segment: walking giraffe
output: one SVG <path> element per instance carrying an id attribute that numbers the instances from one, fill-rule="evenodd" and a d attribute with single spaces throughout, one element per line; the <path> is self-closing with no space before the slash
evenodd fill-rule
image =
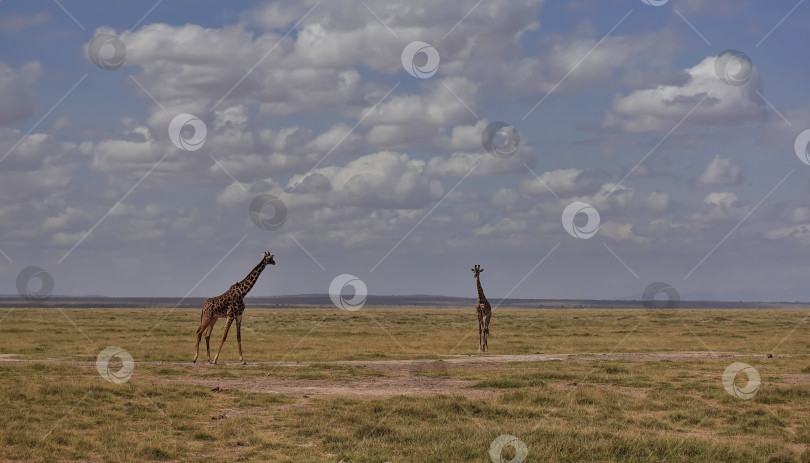
<path id="1" fill-rule="evenodd" d="M 226 318 L 226 325 L 220 346 L 212 363 L 216 364 L 230 327 L 233 321 L 236 320 L 238 349 L 240 362 L 244 363 L 241 345 L 241 328 L 242 316 L 245 308 L 244 297 L 253 287 L 261 273 L 267 265 L 275 265 L 274 254 L 264 252 L 260 263 L 249 273 L 245 279 L 233 285 L 223 294 L 206 300 L 202 308 L 200 325 L 196 332 L 196 352 L 193 360 L 195 364 L 198 357 L 201 337 L 205 333 L 206 348 L 209 363 L 211 363 L 209 340 L 214 326 L 218 318 Z"/>
<path id="2" fill-rule="evenodd" d="M 476 309 L 479 327 L 479 352 L 486 352 L 487 348 L 487 343 L 489 331 L 489 325 L 491 318 L 491 306 L 484 294 L 479 274 L 485 270 L 478 265 L 475 265 L 475 267 L 471 269 L 473 271 L 476 282 L 478 294 Z"/>

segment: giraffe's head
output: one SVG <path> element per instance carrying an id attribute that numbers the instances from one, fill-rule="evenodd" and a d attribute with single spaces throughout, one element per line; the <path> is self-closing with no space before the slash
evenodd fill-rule
<path id="1" fill-rule="evenodd" d="M 475 265 L 474 268 L 470 269 L 472 270 L 474 274 L 474 278 L 478 278 L 480 273 L 481 273 L 485 270 L 479 265 Z"/>
<path id="2" fill-rule="evenodd" d="M 267 265 L 274 265 L 276 264 L 274 260 L 274 254 L 273 254 L 269 252 L 264 252 L 262 255 L 264 263 Z"/>

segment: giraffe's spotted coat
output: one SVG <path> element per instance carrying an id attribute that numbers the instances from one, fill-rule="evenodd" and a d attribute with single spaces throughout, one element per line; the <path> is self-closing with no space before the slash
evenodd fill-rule
<path id="1" fill-rule="evenodd" d="M 476 305 L 476 309 L 479 326 L 479 352 L 486 352 L 488 345 L 487 345 L 489 330 L 489 325 L 491 318 L 491 306 L 484 294 L 480 279 L 480 273 L 485 270 L 478 265 L 477 265 L 472 269 L 476 281 L 478 296 Z"/>
<path id="2" fill-rule="evenodd" d="M 241 347 L 241 328 L 242 316 L 245 308 L 244 298 L 254 285 L 262 271 L 269 265 L 275 265 L 274 255 L 266 252 L 262 256 L 262 261 L 240 282 L 234 284 L 223 294 L 206 300 L 202 308 L 200 325 L 196 332 L 196 352 L 193 360 L 195 364 L 198 357 L 200 340 L 204 332 L 208 361 L 211 362 L 209 341 L 214 325 L 219 318 L 226 318 L 226 324 L 222 340 L 213 362 L 216 364 L 230 327 L 233 321 L 236 321 L 238 346 L 240 362 L 244 362 Z"/>

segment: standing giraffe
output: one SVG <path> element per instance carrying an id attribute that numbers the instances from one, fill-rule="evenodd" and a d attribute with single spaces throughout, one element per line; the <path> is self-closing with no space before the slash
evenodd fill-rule
<path id="1" fill-rule="evenodd" d="M 486 352 L 487 348 L 487 343 L 489 331 L 489 325 L 491 318 L 491 306 L 484 294 L 479 275 L 485 270 L 479 266 L 481 265 L 475 265 L 475 267 L 471 269 L 473 271 L 477 286 L 478 296 L 476 306 L 479 328 L 479 352 Z"/>
<path id="2" fill-rule="evenodd" d="M 253 287 L 261 273 L 267 265 L 275 265 L 274 254 L 264 252 L 260 263 L 249 273 L 245 279 L 233 285 L 222 295 L 207 299 L 202 308 L 200 325 L 196 332 L 196 352 L 193 360 L 195 364 L 198 357 L 200 340 L 205 331 L 205 337 L 207 354 L 209 363 L 211 363 L 209 340 L 214 326 L 218 318 L 226 317 L 226 324 L 223 336 L 217 353 L 212 364 L 216 364 L 230 327 L 233 321 L 236 321 L 239 360 L 244 364 L 241 345 L 241 328 L 242 316 L 245 308 L 244 297 Z"/>

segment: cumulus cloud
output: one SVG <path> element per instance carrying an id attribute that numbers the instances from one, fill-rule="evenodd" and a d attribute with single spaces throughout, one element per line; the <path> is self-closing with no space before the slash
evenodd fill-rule
<path id="1" fill-rule="evenodd" d="M 633 231 L 633 224 L 628 223 L 622 224 L 612 221 L 607 221 L 600 224 L 598 231 L 600 234 L 616 241 L 621 241 L 628 240 L 634 243 L 641 244 L 649 244 L 651 239 L 636 235 Z"/>
<path id="2" fill-rule="evenodd" d="M 499 158 L 487 152 L 472 153 L 468 152 L 460 152 L 454 153 L 449 156 L 437 156 L 430 159 L 427 163 L 425 171 L 428 175 L 460 178 L 468 175 L 472 177 L 506 174 L 521 174 L 527 172 L 526 166 L 533 167 L 535 162 L 535 157 L 531 149 L 522 146 L 513 156 L 506 158 Z"/>
<path id="3" fill-rule="evenodd" d="M 39 61 L 31 61 L 24 64 L 18 69 L 13 69 L 0 60 L 0 125 L 6 126 L 23 119 L 33 116 L 36 108 L 36 99 L 30 86 L 43 74 L 43 67 Z"/>
<path id="4" fill-rule="evenodd" d="M 671 198 L 670 195 L 664 192 L 654 191 L 649 194 L 645 200 L 645 203 L 649 210 L 658 213 L 665 211 L 669 206 Z"/>
<path id="5" fill-rule="evenodd" d="M 697 180 L 696 184 L 700 186 L 728 186 L 739 185 L 743 181 L 740 167 L 732 163 L 730 159 L 722 158 L 718 153 L 708 165 L 706 169 Z"/>
<path id="6" fill-rule="evenodd" d="M 489 74 L 492 80 L 487 84 L 509 91 L 519 93 L 531 91 L 546 93 L 564 93 L 601 83 L 614 80 L 617 74 L 633 68 L 635 63 L 643 61 L 654 66 L 663 65 L 676 50 L 678 42 L 672 30 L 664 29 L 654 32 L 644 32 L 631 36 L 611 36 L 601 40 L 591 23 L 580 24 L 574 36 L 555 36 L 547 37 L 541 47 L 540 56 L 522 57 L 513 61 L 497 60 Z"/>
<path id="7" fill-rule="evenodd" d="M 660 85 L 652 89 L 636 90 L 626 96 L 615 96 L 612 106 L 603 119 L 603 126 L 630 132 L 642 132 L 662 130 L 670 130 L 683 120 L 683 124 L 693 126 L 734 126 L 763 119 L 766 111 L 765 104 L 755 91 L 762 89 L 762 84 L 755 67 L 749 80 L 743 85 L 730 85 L 719 79 L 715 70 L 715 57 L 711 56 L 685 71 L 689 76 L 689 80 L 681 85 Z"/>
<path id="8" fill-rule="evenodd" d="M 465 78 L 451 78 L 434 85 L 431 90 L 422 94 L 394 95 L 381 103 L 364 116 L 363 124 L 371 126 L 366 136 L 366 141 L 376 147 L 391 149 L 407 146 L 411 147 L 426 146 L 439 141 L 438 137 L 443 127 L 475 123 L 477 119 L 470 110 L 469 105 L 475 107 L 477 85 Z M 481 132 L 477 132 L 477 141 L 480 148 Z"/>
<path id="9" fill-rule="evenodd" d="M 32 14 L 24 14 L 16 13 L 4 14 L 4 16 L 0 17 L 0 32 L 9 33 L 18 33 L 26 29 L 46 23 L 51 22 L 53 18 L 48 12 L 40 12 Z"/>
<path id="10" fill-rule="evenodd" d="M 543 172 L 538 178 L 534 178 L 521 181 L 518 188 L 523 193 L 529 195 L 554 195 L 565 197 L 586 195 L 595 193 L 600 186 L 597 177 L 594 173 L 590 173 L 577 169 L 570 168 Z"/>
<path id="11" fill-rule="evenodd" d="M 699 226 L 720 222 L 741 219 L 750 210 L 750 206 L 743 203 L 735 193 L 729 192 L 712 192 L 704 197 L 702 208 L 691 214 L 691 221 Z"/>
<path id="12" fill-rule="evenodd" d="M 291 178 L 287 187 L 292 188 L 300 182 L 308 181 L 304 186 L 307 192 L 321 190 L 327 202 L 336 205 L 406 209 L 414 209 L 423 207 L 433 200 L 440 198 L 444 193 L 444 188 L 439 180 L 431 180 L 424 173 L 425 161 L 410 159 L 407 154 L 385 151 L 361 157 L 348 163 L 343 167 L 334 166 L 316 169 L 310 176 L 296 175 Z"/>
<path id="13" fill-rule="evenodd" d="M 792 238 L 804 246 L 810 245 L 810 223 L 805 223 L 786 227 L 782 227 L 770 230 L 765 233 L 765 237 L 770 240 L 778 240 L 788 238 Z"/>

